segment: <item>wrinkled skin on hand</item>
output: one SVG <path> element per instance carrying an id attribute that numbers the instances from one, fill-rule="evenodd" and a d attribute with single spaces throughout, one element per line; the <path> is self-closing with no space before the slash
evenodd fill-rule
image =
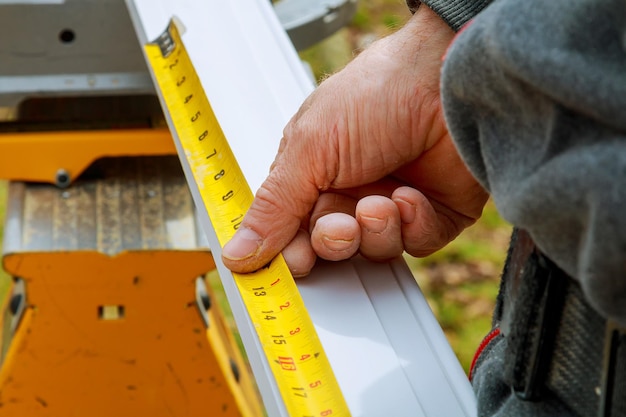
<path id="1" fill-rule="evenodd" d="M 444 122 L 439 93 L 439 81 L 442 57 L 454 34 L 441 19 L 426 7 L 421 7 L 405 26 L 397 32 L 374 43 L 341 71 L 325 80 L 306 100 L 284 129 L 284 136 L 269 175 L 256 194 L 255 199 L 238 232 L 223 248 L 223 262 L 234 272 L 251 272 L 263 266 L 281 251 L 295 277 L 308 275 L 317 257 L 332 260 L 348 259 L 358 253 L 375 260 L 391 259 L 406 251 L 413 256 L 425 256 L 443 247 L 480 216 L 488 196 L 467 170 L 454 147 Z"/>

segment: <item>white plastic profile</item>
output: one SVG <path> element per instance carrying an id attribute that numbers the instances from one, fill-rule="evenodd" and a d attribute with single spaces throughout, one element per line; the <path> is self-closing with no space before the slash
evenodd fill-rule
<path id="1" fill-rule="evenodd" d="M 474 395 L 462 369 L 403 259 L 397 259 L 388 263 L 371 263 L 359 257 L 350 261 L 335 263 L 319 262 L 310 277 L 298 281 L 298 285 L 332 366 L 353 417 L 437 417 L 471 417 L 476 414 Z M 163 32 L 172 16 L 176 16 L 186 27 L 183 40 L 210 102 L 252 189 L 257 190 L 266 175 L 277 150 L 283 127 L 314 87 L 295 50 L 267 0 L 126 0 L 141 44 L 153 39 Z M 200 214 L 200 220 L 215 256 L 221 278 L 269 417 L 287 416 L 283 402 L 230 273 L 220 262 L 220 249 L 210 222 Z M 189 185 L 197 205 L 200 201 L 197 186 L 191 180 Z M 189 168 L 183 160 L 183 168 L 190 179 Z"/>

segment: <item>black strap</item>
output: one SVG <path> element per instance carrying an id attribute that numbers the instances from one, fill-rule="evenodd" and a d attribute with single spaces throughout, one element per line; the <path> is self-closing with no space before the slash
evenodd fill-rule
<path id="1" fill-rule="evenodd" d="M 515 230 L 503 277 L 495 318 L 507 340 L 506 365 L 505 374 L 508 382 L 520 399 L 539 402 L 548 389 L 579 416 L 626 417 L 626 333 L 604 319 L 588 304 L 578 284 L 538 251 L 529 235 L 521 230 Z"/>

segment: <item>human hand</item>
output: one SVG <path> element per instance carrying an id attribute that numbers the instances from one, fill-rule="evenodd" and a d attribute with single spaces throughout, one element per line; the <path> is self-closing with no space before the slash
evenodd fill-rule
<path id="1" fill-rule="evenodd" d="M 250 272 L 262 267 L 281 251 L 294 276 L 307 275 L 318 257 L 331 260 L 344 260 L 359 252 L 370 259 L 385 260 L 400 255 L 404 250 L 415 256 L 425 256 L 443 247 L 480 216 L 487 195 L 467 170 L 454 148 L 445 126 L 439 96 L 439 80 L 442 57 L 454 34 L 441 19 L 426 7 L 421 7 L 405 26 L 396 33 L 376 42 L 355 59 L 343 70 L 325 80 L 304 103 L 285 128 L 279 150 L 268 177 L 257 192 L 253 203 L 234 238 L 224 246 L 222 255 L 225 266 L 236 272 Z"/>

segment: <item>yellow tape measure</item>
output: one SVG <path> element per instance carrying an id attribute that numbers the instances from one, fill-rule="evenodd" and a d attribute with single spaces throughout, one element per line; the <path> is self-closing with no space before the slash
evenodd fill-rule
<path id="1" fill-rule="evenodd" d="M 252 321 L 290 416 L 305 417 L 350 416 L 349 411 L 299 292 L 283 258 L 280 254 L 269 266 L 252 274 L 233 274 L 236 283 Z M 167 31 L 154 42 L 145 46 L 148 59 L 171 117 L 173 124 L 221 246 L 232 237 L 253 199 L 253 195 L 233 154 L 214 114 L 195 70 L 183 44 L 176 24 L 171 23 Z"/>

